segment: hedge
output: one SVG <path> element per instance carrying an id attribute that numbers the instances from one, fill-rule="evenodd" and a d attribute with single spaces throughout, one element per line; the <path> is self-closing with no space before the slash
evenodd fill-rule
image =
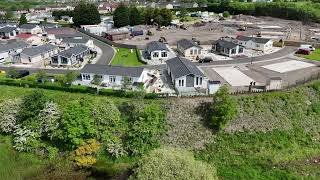
<path id="1" fill-rule="evenodd" d="M 102 89 L 98 91 L 97 92 L 97 88 L 90 87 L 86 86 L 75 85 L 67 86 L 61 86 L 60 84 L 54 83 L 40 83 L 24 80 L 11 79 L 5 78 L 7 79 L 0 79 L 0 85 L 4 85 L 21 87 L 34 88 L 39 88 L 51 90 L 57 90 L 66 92 L 77 93 L 83 93 L 96 94 L 105 96 L 123 97 L 130 98 L 141 96 L 145 98 L 146 99 L 153 99 L 158 98 L 158 95 L 154 93 L 143 93 L 135 91 L 116 90 L 108 89 Z"/>

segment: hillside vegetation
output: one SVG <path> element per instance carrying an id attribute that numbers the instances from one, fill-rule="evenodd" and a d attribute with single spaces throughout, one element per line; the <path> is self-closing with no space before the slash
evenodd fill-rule
<path id="1" fill-rule="evenodd" d="M 128 177 L 132 179 L 151 176 L 155 173 L 167 172 L 166 177 L 182 178 L 187 171 L 192 177 L 205 177 L 216 176 L 220 179 L 320 179 L 320 172 L 320 81 L 311 84 L 291 89 L 287 91 L 258 94 L 235 97 L 237 106 L 238 116 L 225 125 L 223 129 L 218 131 L 210 125 L 212 114 L 212 98 L 185 98 L 162 100 L 148 100 L 104 97 L 91 95 L 45 90 L 41 91 L 51 102 L 56 103 L 62 112 L 60 129 L 64 132 L 57 131 L 59 135 L 48 136 L 48 133 L 40 133 L 40 145 L 35 148 L 34 144 L 26 144 L 32 149 L 28 152 L 19 152 L 15 150 L 17 146 L 15 139 L 18 134 L 2 133 L 0 140 L 0 152 L 15 155 L 0 159 L 0 169 L 7 169 L 6 172 L 10 172 L 10 177 L 0 170 L 0 179 L 16 179 L 29 178 L 40 179 L 44 177 L 70 177 L 79 179 L 109 177 L 119 178 Z M 0 100 L 2 104 L 10 99 L 19 99 L 23 101 L 35 91 L 18 87 L 1 86 Z M 85 134 L 74 134 L 77 130 L 70 131 L 75 125 L 71 119 L 75 120 L 96 133 L 85 130 Z M 32 128 L 35 124 L 26 123 L 33 121 L 30 114 L 28 120 L 20 125 Z M 64 144 L 57 143 L 54 139 L 64 140 Z M 76 113 L 72 115 L 75 111 L 83 114 L 80 119 Z M 172 162 L 186 163 L 183 167 Z M 175 169 L 167 170 L 169 163 Z M 101 126 L 85 124 L 92 122 Z M 77 103 L 82 101 L 82 109 Z M 174 175 L 171 171 L 180 172 Z M 64 130 L 66 125 L 71 128 Z M 89 112 L 93 115 L 85 114 Z"/>

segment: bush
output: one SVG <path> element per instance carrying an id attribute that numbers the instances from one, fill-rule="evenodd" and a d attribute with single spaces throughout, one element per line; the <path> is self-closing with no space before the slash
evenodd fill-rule
<path id="1" fill-rule="evenodd" d="M 33 151 L 40 147 L 40 141 L 38 140 L 40 136 L 38 133 L 31 130 L 25 127 L 19 127 L 14 131 L 14 135 L 13 142 L 14 146 L 13 147 L 18 151 L 27 151 L 25 152 Z"/>
<path id="2" fill-rule="evenodd" d="M 230 14 L 228 11 L 224 11 L 223 13 L 223 17 L 227 18 L 231 15 Z"/>
<path id="3" fill-rule="evenodd" d="M 214 96 L 213 100 L 213 104 L 212 108 L 213 110 L 212 115 L 213 113 L 212 121 L 212 125 L 218 128 L 219 129 L 223 129 L 230 120 L 236 117 L 238 113 L 237 108 L 236 100 L 230 95 L 229 94 L 228 89 L 226 86 L 222 86 Z"/>
<path id="4" fill-rule="evenodd" d="M 98 142 L 94 139 L 90 139 L 86 141 L 86 143 L 81 146 L 78 147 L 74 152 L 74 159 L 76 163 L 77 166 L 82 167 L 89 167 L 96 163 L 96 158 L 94 157 L 97 152 L 100 148 L 100 143 Z"/>
<path id="5" fill-rule="evenodd" d="M 0 131 L 4 132 L 5 133 L 12 133 L 17 127 L 18 116 L 18 112 L 20 111 L 21 102 L 23 102 L 19 99 L 12 99 L 14 100 L 8 99 L 0 104 Z"/>
<path id="6" fill-rule="evenodd" d="M 199 180 L 203 179 L 210 180 L 218 179 L 216 175 L 215 169 L 208 164 L 200 161 L 196 161 L 192 153 L 183 150 L 179 150 L 171 148 L 163 148 L 152 151 L 149 155 L 145 156 L 140 160 L 136 169 L 134 169 L 134 174 L 129 179 L 142 179 L 140 180 L 149 179 L 159 179 L 160 176 L 162 180 L 163 179 L 192 179 Z"/>
<path id="7" fill-rule="evenodd" d="M 59 126 L 59 121 L 61 117 L 61 113 L 58 107 L 58 105 L 52 102 L 48 102 L 47 104 L 46 102 L 44 109 L 43 109 L 40 111 L 38 116 L 40 129 L 39 130 L 40 134 L 48 138 L 52 139 L 55 131 Z"/>

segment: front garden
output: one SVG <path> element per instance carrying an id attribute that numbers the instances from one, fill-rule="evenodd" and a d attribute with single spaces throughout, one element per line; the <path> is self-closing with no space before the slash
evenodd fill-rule
<path id="1" fill-rule="evenodd" d="M 116 48 L 116 54 L 112 61 L 112 65 L 130 66 L 142 66 L 146 64 L 141 60 L 141 54 L 139 49 L 134 49 L 120 48 Z"/>
<path id="2" fill-rule="evenodd" d="M 320 49 L 317 49 L 314 51 L 310 53 L 312 54 L 308 55 L 303 56 L 303 57 L 311 60 L 320 61 Z"/>

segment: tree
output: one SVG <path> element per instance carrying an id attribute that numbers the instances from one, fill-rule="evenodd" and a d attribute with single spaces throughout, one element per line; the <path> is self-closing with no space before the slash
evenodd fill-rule
<path id="1" fill-rule="evenodd" d="M 27 20 L 25 14 L 22 14 L 20 17 L 19 21 L 19 25 L 27 24 Z"/>
<path id="2" fill-rule="evenodd" d="M 126 26 L 130 24 L 129 17 L 129 8 L 122 3 L 116 8 L 116 9 L 113 14 L 113 18 L 115 27 L 121 27 Z"/>
<path id="3" fill-rule="evenodd" d="M 130 9 L 129 19 L 130 21 L 130 26 L 139 25 L 142 23 L 142 18 L 141 14 L 138 9 L 134 6 L 131 6 Z"/>
<path id="4" fill-rule="evenodd" d="M 214 180 L 218 179 L 217 177 L 215 168 L 204 162 L 199 161 L 195 160 L 195 159 L 192 153 L 184 150 L 180 150 L 172 148 L 162 148 L 153 151 L 149 154 L 143 157 L 138 163 L 138 167 L 134 171 L 133 175 L 128 178 L 132 180 L 135 179 L 159 179 L 160 176 L 162 180 L 163 179 L 199 179 Z"/>
<path id="5" fill-rule="evenodd" d="M 223 13 L 223 17 L 227 18 L 231 15 L 230 14 L 228 11 L 224 11 Z"/>
<path id="6" fill-rule="evenodd" d="M 65 144 L 67 148 L 72 149 L 76 148 L 77 147 L 85 142 L 85 139 L 89 139 L 95 137 L 96 131 L 94 127 L 94 122 L 92 118 L 91 117 L 91 110 L 87 103 L 87 102 L 82 101 L 80 102 L 75 100 L 70 102 L 65 106 L 63 111 L 61 120 L 60 125 L 58 129 L 55 133 L 55 137 L 60 140 Z"/>
<path id="7" fill-rule="evenodd" d="M 185 21 L 187 16 L 188 11 L 187 10 L 186 8 L 182 8 L 180 11 L 180 14 L 179 14 L 181 21 Z"/>
<path id="8" fill-rule="evenodd" d="M 73 21 L 75 26 L 80 27 L 80 25 L 89 25 L 98 24 L 101 22 L 100 15 L 98 11 L 96 6 L 93 4 L 82 1 L 75 7 L 75 8 L 73 12 Z"/>
<path id="9" fill-rule="evenodd" d="M 45 82 L 46 81 L 48 76 L 46 72 L 43 70 L 39 70 L 36 75 L 36 79 L 42 81 L 40 82 Z"/>
<path id="10" fill-rule="evenodd" d="M 98 85 L 100 85 L 102 81 L 102 79 L 101 75 L 99 75 L 95 74 L 93 80 L 93 84 Z"/>
<path id="11" fill-rule="evenodd" d="M 171 24 L 172 18 L 172 14 L 170 10 L 165 8 L 164 8 L 160 10 L 160 14 L 163 20 L 161 25 L 163 26 L 167 26 Z"/>
<path id="12" fill-rule="evenodd" d="M 15 17 L 14 16 L 13 11 L 9 10 L 8 9 L 5 13 L 5 16 L 4 17 L 6 21 L 11 20 Z"/>
<path id="13" fill-rule="evenodd" d="M 229 121 L 236 117 L 238 113 L 236 100 L 230 95 L 229 94 L 228 89 L 226 86 L 222 86 L 216 93 L 213 98 L 213 103 L 212 108 L 213 110 L 212 115 L 213 113 L 212 122 L 213 126 L 217 127 L 219 129 L 223 129 Z"/>
<path id="14" fill-rule="evenodd" d="M 153 104 L 146 107 L 140 112 L 133 109 L 133 112 L 129 118 L 129 128 L 125 140 L 125 145 L 129 152 L 133 155 L 139 155 L 143 154 L 148 151 L 160 146 L 159 140 L 161 136 L 165 131 L 165 114 L 159 106 Z"/>
<path id="15" fill-rule="evenodd" d="M 77 72 L 72 71 L 68 71 L 62 78 L 60 75 L 59 80 L 59 82 L 63 85 L 71 85 L 73 81 L 77 80 L 76 79 L 79 75 L 79 73 Z"/>

